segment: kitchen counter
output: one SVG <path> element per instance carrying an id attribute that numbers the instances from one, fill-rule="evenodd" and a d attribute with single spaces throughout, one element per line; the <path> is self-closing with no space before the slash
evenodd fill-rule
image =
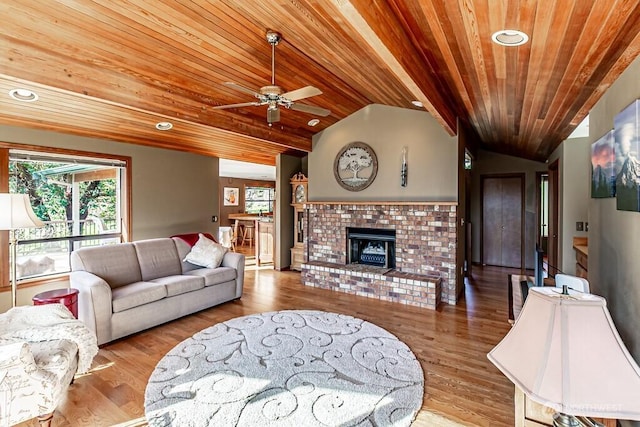
<path id="1" fill-rule="evenodd" d="M 229 214 L 228 218 L 237 222 L 254 222 L 254 226 L 253 233 L 256 263 L 259 267 L 263 263 L 268 263 L 273 262 L 274 244 L 275 240 L 274 235 L 274 231 L 273 216 L 263 216 L 252 214 L 239 213 L 237 214 Z M 239 238 L 237 244 L 239 244 L 240 240 Z"/>

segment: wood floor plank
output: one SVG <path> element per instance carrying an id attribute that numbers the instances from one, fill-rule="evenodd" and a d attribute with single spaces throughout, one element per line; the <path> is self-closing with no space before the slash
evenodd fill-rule
<path id="1" fill-rule="evenodd" d="M 457 306 L 444 305 L 435 311 L 302 286 L 299 273 L 247 267 L 243 298 L 174 321 L 103 346 L 94 361 L 91 373 L 77 378 L 55 414 L 52 425 L 56 427 L 79 426 L 111 426 L 129 427 L 144 425 L 144 394 L 147 381 L 157 362 L 178 343 L 204 328 L 239 316 L 277 310 L 306 309 L 345 313 L 371 322 L 389 331 L 409 346 L 418 358 L 425 373 L 425 392 L 423 406 L 414 423 L 414 427 L 451 426 L 514 426 L 513 385 L 488 360 L 486 355 L 509 330 L 507 303 L 506 277 L 512 270 L 493 267 L 474 267 L 474 277 L 465 285 L 465 296 Z M 33 420 L 20 425 L 37 427 L 37 422 Z"/>

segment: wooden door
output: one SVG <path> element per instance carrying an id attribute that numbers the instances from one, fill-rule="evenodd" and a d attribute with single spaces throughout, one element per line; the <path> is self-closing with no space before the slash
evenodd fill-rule
<path id="1" fill-rule="evenodd" d="M 524 178 L 521 174 L 511 175 L 497 176 L 482 176 L 482 204 L 483 208 L 482 239 L 482 264 L 519 268 L 523 267 L 523 247 L 524 183 Z"/>

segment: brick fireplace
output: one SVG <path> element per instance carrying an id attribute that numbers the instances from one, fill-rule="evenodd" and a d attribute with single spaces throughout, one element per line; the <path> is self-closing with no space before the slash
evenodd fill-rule
<path id="1" fill-rule="evenodd" d="M 421 307 L 434 308 L 441 302 L 455 304 L 456 254 L 457 237 L 456 232 L 457 217 L 456 204 L 443 202 L 431 203 L 385 203 L 381 202 L 359 203 L 335 202 L 305 203 L 305 262 L 302 266 L 302 280 L 305 285 L 324 288 Z M 349 264 L 347 234 L 348 229 L 368 229 L 395 230 L 395 268 L 391 269 Z"/>

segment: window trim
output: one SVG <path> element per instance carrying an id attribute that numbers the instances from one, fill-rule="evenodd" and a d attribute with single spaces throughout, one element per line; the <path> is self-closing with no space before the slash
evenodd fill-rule
<path id="1" fill-rule="evenodd" d="M 251 202 L 259 201 L 262 202 L 268 202 L 272 207 L 271 211 L 267 212 L 270 214 L 274 212 L 275 208 L 276 201 L 275 186 L 273 183 L 269 182 L 270 185 L 260 184 L 244 184 L 243 190 L 243 194 L 244 206 L 243 205 L 244 212 L 248 212 L 247 207 L 247 200 L 246 196 L 247 188 L 265 188 L 272 189 L 274 193 L 273 199 L 266 200 L 260 199 L 262 200 L 248 200 Z"/>
<path id="2" fill-rule="evenodd" d="M 124 163 L 124 170 L 122 188 L 124 192 L 121 199 L 121 212 L 122 220 L 121 229 L 122 241 L 126 242 L 130 241 L 132 228 L 132 205 L 131 201 L 132 195 L 132 159 L 128 156 L 109 154 L 39 145 L 13 143 L 0 141 L 0 191 L 5 193 L 9 191 L 9 151 L 14 150 L 34 152 L 52 155 L 84 157 L 108 160 L 115 160 Z M 10 289 L 9 267 L 9 231 L 0 231 L 0 271 L 8 272 L 0 277 L 0 291 L 5 291 Z"/>

